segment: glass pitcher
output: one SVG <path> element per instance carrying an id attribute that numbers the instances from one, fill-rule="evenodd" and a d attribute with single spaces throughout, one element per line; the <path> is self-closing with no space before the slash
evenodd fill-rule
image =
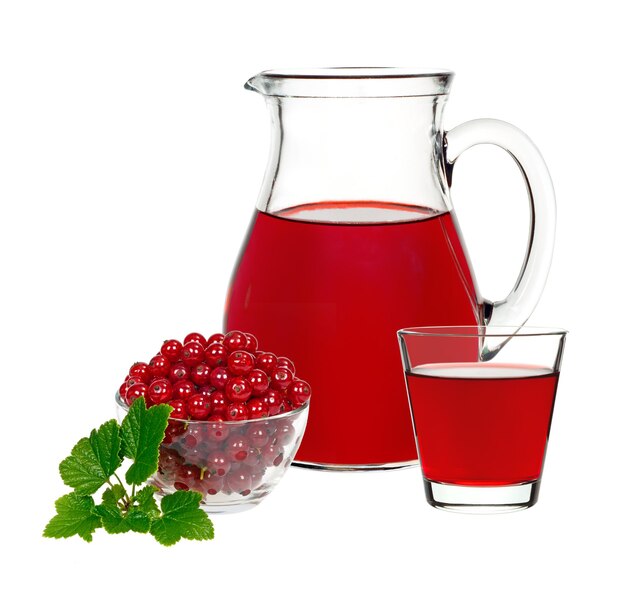
<path id="1" fill-rule="evenodd" d="M 407 466 L 418 461 L 396 335 L 401 327 L 420 325 L 522 325 L 535 307 L 546 280 L 552 253 L 555 219 L 555 202 L 550 176 L 541 155 L 525 134 L 506 122 L 490 119 L 471 120 L 445 132 L 441 121 L 452 77 L 452 72 L 388 68 L 335 68 L 331 69 L 266 71 L 250 79 L 245 87 L 264 95 L 271 115 L 271 144 L 269 160 L 257 205 L 232 278 L 226 302 L 225 330 L 236 329 L 255 333 L 264 349 L 293 358 L 298 374 L 313 386 L 309 422 L 294 464 L 327 469 L 381 469 Z M 526 257 L 514 288 L 504 300 L 492 302 L 480 295 L 448 194 L 455 162 L 465 149 L 482 143 L 495 144 L 510 153 L 522 171 L 530 199 L 531 225 Z"/>

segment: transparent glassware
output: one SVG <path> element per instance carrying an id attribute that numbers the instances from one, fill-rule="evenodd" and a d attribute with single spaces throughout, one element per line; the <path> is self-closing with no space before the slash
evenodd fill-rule
<path id="1" fill-rule="evenodd" d="M 386 469 L 413 465 L 417 458 L 394 335 L 403 326 L 449 324 L 522 326 L 536 305 L 548 274 L 554 238 L 555 204 L 550 177 L 542 157 L 527 136 L 513 125 L 492 119 L 474 120 L 445 132 L 442 117 L 453 75 L 449 71 L 387 68 L 340 68 L 336 69 L 266 71 L 250 79 L 245 87 L 264 96 L 271 116 L 271 142 L 269 160 L 257 204 L 232 277 L 226 301 L 224 327 L 255 333 L 270 350 L 288 351 L 313 388 L 315 399 L 306 433 L 295 460 L 296 465 L 327 469 Z M 518 163 L 528 190 L 531 216 L 527 253 L 516 283 L 505 300 L 492 302 L 480 294 L 449 197 L 456 160 L 467 148 L 480 143 L 498 144 Z"/>
<path id="2" fill-rule="evenodd" d="M 148 481 L 158 489 L 157 494 L 165 495 L 180 490 L 194 490 L 204 495 L 200 506 L 208 513 L 228 513 L 242 511 L 256 506 L 274 489 L 289 467 L 300 444 L 307 422 L 309 402 L 292 411 L 265 418 L 236 421 L 202 421 L 170 419 L 164 440 L 160 447 L 158 471 Z M 116 399 L 119 419 L 122 420 L 129 408 L 117 392 Z"/>
<path id="3" fill-rule="evenodd" d="M 567 332 L 561 329 L 491 326 L 462 326 L 422 327 L 402 329 L 398 333 L 413 426 L 428 503 L 437 508 L 470 513 L 498 513 L 528 508 L 537 503 Z M 492 347 L 492 343 L 498 347 L 497 354 L 484 356 L 483 351 Z"/>

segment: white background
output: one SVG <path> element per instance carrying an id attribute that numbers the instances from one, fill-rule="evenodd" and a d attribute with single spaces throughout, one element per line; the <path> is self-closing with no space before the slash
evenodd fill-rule
<path id="1" fill-rule="evenodd" d="M 21 588 L 111 589 L 140 585 L 163 589 L 415 588 L 470 589 L 624 589 L 625 449 L 626 399 L 622 380 L 624 319 L 624 131 L 623 22 L 615 11 L 618 2 L 382 2 L 292 2 L 21 1 L 0 4 L 0 190 L 2 415 L 5 428 L 2 477 L 2 576 Z M 445 116 L 446 128 L 476 117 L 499 117 L 522 127 L 542 150 L 557 190 L 558 228 L 552 271 L 530 324 L 562 326 L 570 330 L 539 503 L 527 512 L 488 517 L 457 515 L 434 510 L 425 503 L 418 470 L 363 474 L 319 474 L 293 468 L 264 503 L 247 513 L 215 517 L 216 539 L 162 548 L 148 536 L 96 534 L 93 542 L 44 540 L 40 533 L 53 512 L 53 500 L 66 492 L 56 467 L 82 435 L 114 415 L 113 393 L 133 360 L 149 358 L 164 338 L 220 328 L 225 288 L 260 187 L 268 148 L 268 119 L 261 97 L 242 90 L 244 80 L 265 68 L 332 65 L 387 65 L 448 67 L 457 73 Z M 517 274 L 526 240 L 526 200 L 519 173 L 510 159 L 495 148 L 478 148 L 463 156 L 457 167 L 452 194 L 483 294 L 492 299 L 505 296 Z"/>

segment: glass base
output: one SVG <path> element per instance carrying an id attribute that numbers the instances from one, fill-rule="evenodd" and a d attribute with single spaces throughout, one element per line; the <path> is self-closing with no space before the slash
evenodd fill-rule
<path id="1" fill-rule="evenodd" d="M 258 498 L 256 499 L 252 499 L 248 502 L 234 501 L 236 502 L 213 503 L 207 504 L 203 502 L 200 504 L 200 508 L 209 514 L 216 514 L 235 513 L 245 511 L 257 506 L 261 502 L 262 498 Z"/>
<path id="2" fill-rule="evenodd" d="M 476 514 L 486 514 L 512 512 L 529 508 L 537 502 L 540 484 L 540 480 L 513 485 L 501 486 L 462 486 L 435 482 L 424 478 L 427 502 L 434 507 L 449 511 Z"/>
<path id="3" fill-rule="evenodd" d="M 419 466 L 419 460 L 409 460 L 404 462 L 372 464 L 335 464 L 310 462 L 294 460 L 291 465 L 302 468 L 329 471 L 374 471 L 395 470 Z"/>

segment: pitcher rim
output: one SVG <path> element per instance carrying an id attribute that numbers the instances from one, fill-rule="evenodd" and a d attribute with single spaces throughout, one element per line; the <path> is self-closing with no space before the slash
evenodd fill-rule
<path id="1" fill-rule="evenodd" d="M 285 68 L 262 71 L 248 80 L 244 87 L 268 97 L 303 98 L 380 98 L 432 96 L 447 95 L 454 74 L 451 70 L 435 68 L 392 67 L 370 67 Z"/>

